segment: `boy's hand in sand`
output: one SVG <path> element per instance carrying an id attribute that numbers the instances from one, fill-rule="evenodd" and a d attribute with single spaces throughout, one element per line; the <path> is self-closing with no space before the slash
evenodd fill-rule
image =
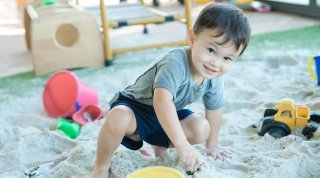
<path id="1" fill-rule="evenodd" d="M 201 153 L 192 146 L 189 144 L 184 144 L 186 145 L 176 147 L 176 150 L 179 157 L 180 162 L 181 162 L 187 171 L 195 172 L 200 166 L 202 163 L 202 157 Z"/>
<path id="2" fill-rule="evenodd" d="M 217 159 L 224 160 L 230 157 L 230 153 L 226 150 L 223 149 L 219 147 L 207 147 L 205 150 L 204 155 L 206 156 L 210 156 L 214 158 L 215 160 Z"/>

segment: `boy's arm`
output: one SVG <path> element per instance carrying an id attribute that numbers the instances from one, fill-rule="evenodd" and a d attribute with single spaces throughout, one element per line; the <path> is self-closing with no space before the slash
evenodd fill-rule
<path id="1" fill-rule="evenodd" d="M 206 109 L 205 115 L 206 113 L 206 118 L 208 121 L 210 125 L 210 132 L 209 137 L 206 143 L 206 147 L 217 147 L 218 145 L 218 140 L 220 128 L 222 116 L 222 108 L 220 108 L 216 110 L 210 110 Z"/>
<path id="2" fill-rule="evenodd" d="M 177 116 L 175 107 L 173 103 L 173 97 L 171 93 L 165 89 L 161 88 L 156 88 L 154 91 L 154 100 L 153 98 L 154 108 L 160 123 L 162 127 L 175 147 L 182 145 L 188 144 L 187 138 L 186 137 L 179 122 L 178 116 Z"/>
<path id="3" fill-rule="evenodd" d="M 175 106 L 173 102 L 173 97 L 171 93 L 167 90 L 163 88 L 155 88 L 154 93 L 154 97 L 153 101 L 155 110 L 160 123 L 160 124 L 173 144 L 182 163 L 188 171 L 194 171 L 198 169 L 202 162 L 201 158 L 201 154 L 196 149 L 191 146 L 186 137 L 180 124 L 177 114 Z"/>
<path id="4" fill-rule="evenodd" d="M 211 129 L 210 130 L 209 138 L 207 139 L 206 146 L 206 154 L 215 158 L 216 159 L 223 159 L 227 158 L 229 153 L 227 151 L 223 150 L 218 147 L 218 141 L 220 128 L 221 124 L 222 116 L 222 108 L 221 108 L 214 110 L 210 110 L 206 109 L 206 118 L 208 121 Z"/>

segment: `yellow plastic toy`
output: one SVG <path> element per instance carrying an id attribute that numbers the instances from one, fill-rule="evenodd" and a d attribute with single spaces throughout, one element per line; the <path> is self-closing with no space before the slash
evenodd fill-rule
<path id="1" fill-rule="evenodd" d="M 152 167 L 148 167 L 137 170 L 134 172 L 128 175 L 126 178 L 186 178 L 183 174 L 176 170 L 172 168 L 168 167 L 159 166 L 156 166 Z"/>
<path id="2" fill-rule="evenodd" d="M 252 0 L 236 0 L 236 4 L 246 4 L 251 3 L 254 1 Z"/>
<path id="3" fill-rule="evenodd" d="M 308 61 L 308 67 L 307 67 L 309 75 L 314 79 L 317 80 L 317 75 L 312 71 L 312 67 L 314 59 L 314 58 L 315 57 L 311 56 Z"/>
<path id="4" fill-rule="evenodd" d="M 319 78 L 320 74 L 320 55 L 318 56 L 311 56 L 308 61 L 308 65 L 307 67 L 309 74 L 313 79 L 317 80 L 318 85 L 320 85 L 320 76 Z M 315 62 L 316 75 L 313 71 L 312 68 L 312 67 L 314 60 Z"/>
<path id="5" fill-rule="evenodd" d="M 289 98 L 283 98 L 276 106 L 276 108 L 278 111 L 275 115 L 274 117 L 275 121 L 279 122 L 284 123 L 292 130 L 294 130 L 298 127 L 302 127 L 306 126 L 310 117 L 310 110 L 307 106 L 303 105 L 295 105 L 294 100 L 293 100 Z"/>
<path id="6" fill-rule="evenodd" d="M 300 132 L 297 128 L 302 128 L 301 133 L 308 139 L 313 138 L 314 134 L 320 127 L 319 122 L 320 124 L 320 112 L 314 111 L 310 111 L 309 107 L 305 105 L 301 104 L 295 104 L 294 100 L 289 98 L 283 98 L 275 107 L 274 109 L 266 109 L 263 116 L 257 124 L 253 124 L 252 127 L 257 129 L 257 133 L 259 136 L 263 136 L 267 133 L 276 138 L 280 138 L 288 135 L 292 133 L 291 132 L 296 130 Z"/>
<path id="7" fill-rule="evenodd" d="M 214 2 L 214 0 L 195 0 L 196 3 L 204 4 L 212 2 Z"/>
<path id="8" fill-rule="evenodd" d="M 230 3 L 234 5 L 239 7 L 240 8 L 244 9 L 248 9 L 252 8 L 251 3 L 252 5 L 253 0 L 230 0 Z"/>
<path id="9" fill-rule="evenodd" d="M 310 118 L 310 110 L 307 106 L 299 104 L 295 104 L 294 100 L 289 98 L 283 98 L 275 107 L 275 109 L 266 109 L 263 118 L 259 122 L 257 126 L 257 131 L 258 135 L 262 136 L 266 133 L 269 133 L 272 137 L 278 138 L 289 135 L 293 131 L 300 127 L 308 127 L 307 125 Z"/>

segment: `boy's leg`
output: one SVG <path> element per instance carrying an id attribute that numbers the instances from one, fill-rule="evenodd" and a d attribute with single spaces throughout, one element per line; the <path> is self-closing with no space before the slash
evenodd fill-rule
<path id="1" fill-rule="evenodd" d="M 196 144 L 205 143 L 209 136 L 210 132 L 210 126 L 207 120 L 206 119 L 201 117 L 196 114 L 193 113 L 185 119 L 181 121 L 180 122 L 180 123 L 189 143 L 193 145 Z"/>
<path id="2" fill-rule="evenodd" d="M 109 170 L 111 163 L 111 159 L 113 154 L 120 144 L 124 136 L 131 135 L 135 133 L 137 126 L 135 117 L 133 111 L 129 108 L 125 106 L 121 105 L 115 107 L 110 110 L 107 116 L 106 120 L 101 129 L 99 133 L 97 145 L 96 162 L 94 169 L 90 177 L 93 178 L 104 177 L 108 177 Z"/>
<path id="3" fill-rule="evenodd" d="M 209 136 L 210 130 L 210 126 L 207 120 L 195 114 L 191 114 L 191 115 L 184 119 L 185 120 L 180 121 L 180 123 L 189 143 L 193 145 L 194 144 L 198 144 L 206 142 Z M 168 148 L 157 146 L 152 145 L 156 157 L 159 157 L 163 155 L 167 149 Z M 170 141 L 169 146 L 169 147 L 173 147 L 172 143 Z"/>
<path id="4" fill-rule="evenodd" d="M 160 157 L 166 152 L 167 148 L 159 146 L 151 145 L 152 148 L 154 152 L 154 156 L 156 157 Z M 152 154 L 147 150 L 142 148 L 142 149 L 139 150 L 142 155 L 147 156 L 152 156 Z"/>

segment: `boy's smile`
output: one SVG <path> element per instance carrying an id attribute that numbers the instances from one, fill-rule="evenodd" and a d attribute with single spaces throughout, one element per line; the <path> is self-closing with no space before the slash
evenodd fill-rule
<path id="1" fill-rule="evenodd" d="M 208 73 L 208 74 L 213 76 L 213 75 L 218 73 L 218 70 L 215 69 L 209 65 L 204 65 L 205 68 L 207 73 Z"/>
<path id="2" fill-rule="evenodd" d="M 206 29 L 196 35 L 192 30 L 189 31 L 189 35 L 190 57 L 191 65 L 193 76 L 197 84 L 201 84 L 204 78 L 210 79 L 214 77 L 220 76 L 226 73 L 230 68 L 233 64 L 235 60 L 240 54 L 242 46 L 236 52 L 235 45 L 232 40 L 225 42 L 226 36 L 219 33 L 218 29 Z"/>

